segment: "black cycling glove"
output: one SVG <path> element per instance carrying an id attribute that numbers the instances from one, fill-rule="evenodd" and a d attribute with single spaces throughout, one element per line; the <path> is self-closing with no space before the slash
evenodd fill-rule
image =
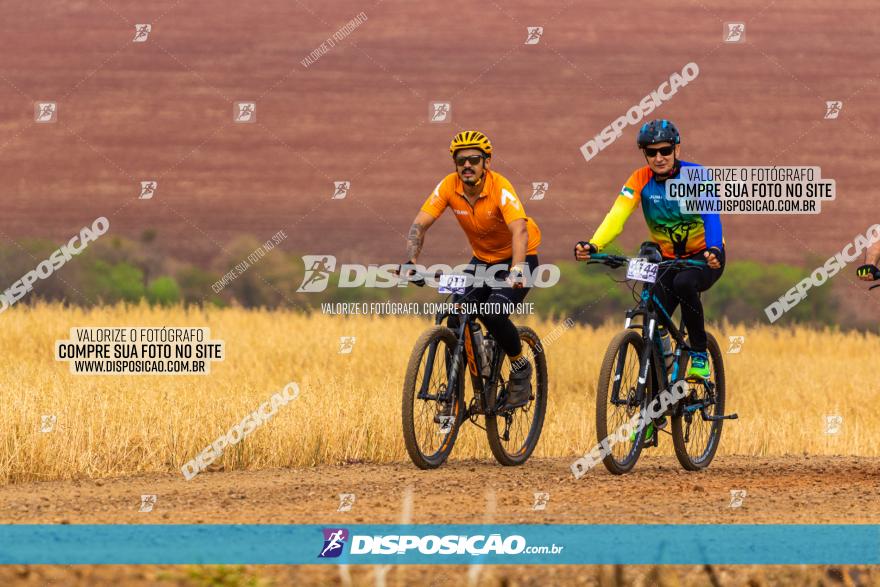
<path id="1" fill-rule="evenodd" d="M 576 259 L 577 253 L 577 246 L 580 246 L 589 250 L 590 254 L 598 253 L 598 249 L 595 244 L 585 241 L 579 241 L 576 245 L 573 250 Z"/>
<path id="2" fill-rule="evenodd" d="M 880 269 L 876 266 L 872 264 L 865 264 L 858 267 L 857 272 L 857 277 L 871 276 L 874 281 L 880 279 Z"/>

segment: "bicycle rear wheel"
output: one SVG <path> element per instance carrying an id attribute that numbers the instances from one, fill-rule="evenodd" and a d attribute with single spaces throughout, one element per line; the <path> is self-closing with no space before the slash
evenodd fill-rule
<path id="1" fill-rule="evenodd" d="M 500 464 L 507 466 L 521 465 L 526 462 L 536 447 L 541 434 L 546 410 L 548 388 L 546 356 L 537 334 L 530 328 L 518 327 L 519 334 L 525 354 L 533 361 L 532 392 L 530 401 L 523 406 L 486 417 L 486 430 L 488 442 L 493 455 Z M 509 380 L 510 359 L 504 357 L 498 389 L 504 389 L 505 381 Z M 499 348 L 497 352 L 504 352 Z"/>
<path id="2" fill-rule="evenodd" d="M 435 326 L 425 332 L 417 341 L 410 357 L 405 377 L 402 401 L 402 415 L 403 433 L 406 449 L 413 463 L 421 469 L 433 469 L 443 464 L 452 451 L 464 414 L 464 376 L 467 365 L 459 355 L 458 382 L 456 393 L 449 392 L 450 378 L 457 338 L 451 330 L 442 326 Z M 439 422 L 434 419 L 447 404 L 441 403 L 444 398 L 453 404 L 450 414 Z"/>
<path id="3" fill-rule="evenodd" d="M 696 383 L 689 382 L 688 394 L 677 403 L 672 420 L 672 435 L 676 456 L 682 467 L 687 470 L 696 471 L 708 467 L 714 457 L 720 442 L 723 420 L 706 421 L 701 418 L 701 407 L 707 415 L 719 416 L 724 414 L 725 402 L 725 376 L 722 353 L 720 347 L 712 334 L 707 333 L 709 362 L 713 380 L 708 384 L 704 382 Z M 681 366 L 686 368 L 686 360 Z"/>
<path id="4" fill-rule="evenodd" d="M 625 330 L 617 334 L 611 342 L 605 354 L 600 371 L 596 397 L 596 420 L 597 438 L 600 443 L 619 430 L 645 407 L 652 392 L 652 376 L 647 378 L 645 393 L 642 402 L 638 403 L 636 397 L 640 367 L 641 354 L 644 347 L 644 341 L 639 333 L 633 330 Z M 632 469 L 639 458 L 647 427 L 643 426 L 623 439 L 616 438 L 603 462 L 610 473 L 618 475 L 626 473 Z M 618 403 L 614 403 L 613 388 L 619 365 L 623 365 L 619 381 Z"/>

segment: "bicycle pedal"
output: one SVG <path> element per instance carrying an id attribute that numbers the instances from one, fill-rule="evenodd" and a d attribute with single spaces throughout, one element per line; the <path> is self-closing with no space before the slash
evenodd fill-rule
<path id="1" fill-rule="evenodd" d="M 734 420 L 738 419 L 738 414 L 734 413 L 733 414 L 721 415 L 713 415 L 707 416 L 703 419 L 710 421 L 730 420 Z"/>

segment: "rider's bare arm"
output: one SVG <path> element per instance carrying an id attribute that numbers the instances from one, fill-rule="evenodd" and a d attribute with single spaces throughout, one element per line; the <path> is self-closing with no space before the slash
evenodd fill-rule
<path id="1" fill-rule="evenodd" d="M 424 240 L 424 236 L 429 227 L 434 223 L 435 219 L 433 216 L 423 211 L 419 211 L 410 228 L 406 239 L 407 243 L 407 259 L 415 264 L 421 252 Z"/>
<path id="2" fill-rule="evenodd" d="M 880 241 L 871 244 L 866 250 L 864 264 L 857 269 L 857 274 L 860 280 L 873 281 L 878 278 L 877 264 L 880 259 Z"/>
<path id="3" fill-rule="evenodd" d="M 528 245 L 528 237 L 527 220 L 523 218 L 511 221 L 508 226 L 512 236 L 512 257 L 511 266 L 524 265 L 526 257 Z"/>
<path id="4" fill-rule="evenodd" d="M 880 240 L 870 245 L 866 250 L 864 263 L 877 266 L 878 262 L 880 259 Z"/>

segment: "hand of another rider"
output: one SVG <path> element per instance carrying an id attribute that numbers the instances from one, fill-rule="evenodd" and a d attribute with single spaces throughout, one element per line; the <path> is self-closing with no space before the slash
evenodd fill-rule
<path id="1" fill-rule="evenodd" d="M 865 264 L 858 267 L 857 271 L 857 275 L 861 280 L 868 281 L 873 281 L 877 279 L 880 274 L 880 269 L 872 264 Z"/>

